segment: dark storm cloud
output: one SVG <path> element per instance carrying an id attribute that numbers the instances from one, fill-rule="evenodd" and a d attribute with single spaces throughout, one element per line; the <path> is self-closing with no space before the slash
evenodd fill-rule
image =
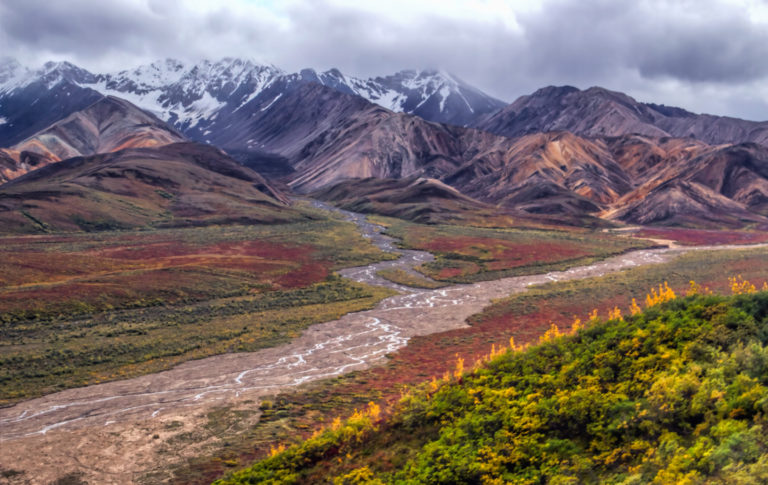
<path id="1" fill-rule="evenodd" d="M 385 74 L 405 68 L 441 67 L 505 101 L 548 84 L 600 85 L 650 97 L 643 100 L 673 103 L 677 99 L 690 101 L 685 107 L 768 118 L 768 113 L 759 116 L 765 103 L 768 68 L 768 27 L 764 20 L 754 19 L 743 5 L 717 0 L 546 0 L 534 8 L 514 9 L 514 14 L 474 15 L 469 7 L 463 16 L 450 12 L 449 1 L 427 12 L 421 4 L 392 0 L 391 12 L 375 13 L 367 2 L 342 6 L 332 0 L 317 0 L 287 4 L 252 0 L 235 0 L 217 4 L 176 0 L 72 0 L 65 2 L 34 0 L 0 0 L 0 46 L 3 52 L 39 62 L 47 55 L 65 57 L 94 69 L 124 67 L 127 62 L 144 62 L 163 57 L 190 59 L 202 57 L 248 56 L 291 70 L 309 66 L 319 68 L 337 67 L 347 73 L 362 76 Z M 407 14 L 414 8 L 418 15 Z"/>
<path id="2" fill-rule="evenodd" d="M 523 19 L 523 27 L 531 44 L 539 46 L 539 52 L 547 55 L 534 57 L 534 67 L 539 71 L 564 67 L 562 74 L 572 73 L 580 76 L 587 72 L 608 73 L 618 68 L 637 70 L 644 77 L 670 77 L 691 82 L 718 82 L 749 81 L 768 74 L 768 31 L 765 25 L 758 25 L 751 22 L 747 11 L 720 2 L 704 1 L 688 2 L 684 1 L 672 2 L 656 1 L 622 2 L 593 0 L 580 2 L 564 1 L 550 1 L 541 12 Z"/>
<path id="3" fill-rule="evenodd" d="M 9 49 L 38 50 L 87 59 L 95 58 L 116 52 L 146 53 L 150 54 L 154 44 L 166 40 L 157 18 L 152 16 L 148 9 L 134 3 L 120 0 L 100 3 L 86 0 L 72 0 L 64 2 L 54 2 L 42 0 L 4 0 L 0 5 L 0 30 Z"/>

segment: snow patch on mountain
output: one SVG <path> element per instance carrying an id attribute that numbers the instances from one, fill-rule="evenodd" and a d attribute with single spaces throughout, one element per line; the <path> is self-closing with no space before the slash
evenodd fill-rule
<path id="1" fill-rule="evenodd" d="M 266 111 L 277 101 L 281 98 L 283 94 L 281 93 L 280 93 L 268 104 L 264 107 L 259 110 L 263 112 Z"/>

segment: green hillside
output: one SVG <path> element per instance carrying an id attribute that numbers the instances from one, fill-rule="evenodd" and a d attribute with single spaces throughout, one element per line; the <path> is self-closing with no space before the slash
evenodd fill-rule
<path id="1" fill-rule="evenodd" d="M 460 361 L 453 375 L 428 383 L 404 396 L 390 411 L 382 413 L 375 404 L 343 422 L 337 419 L 328 429 L 312 438 L 230 476 L 216 484 L 265 483 L 494 483 L 539 484 L 615 483 L 628 484 L 663 483 L 768 484 L 768 296 L 734 280 L 735 297 L 700 294 L 677 298 L 664 294 L 641 313 L 605 321 L 595 319 L 573 334 L 560 335 L 553 329 L 539 346 L 501 353 L 473 371 L 465 371 Z"/>

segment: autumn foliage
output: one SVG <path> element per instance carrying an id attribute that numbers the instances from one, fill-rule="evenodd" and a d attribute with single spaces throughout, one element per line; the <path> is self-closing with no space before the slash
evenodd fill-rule
<path id="1" fill-rule="evenodd" d="M 387 418 L 373 426 L 370 416 L 360 412 L 342 424 L 219 482 L 224 483 L 672 483 L 762 483 L 768 473 L 768 375 L 765 371 L 768 359 L 768 292 L 760 292 L 737 277 L 730 297 L 699 293 L 680 298 L 664 284 L 649 293 L 651 304 L 638 313 L 631 309 L 628 316 L 613 308 L 607 321 L 594 317 L 584 324 L 576 320 L 567 333 L 552 324 L 538 345 L 525 348 L 492 346 L 489 358 L 469 372 L 459 360 L 448 382 L 436 380 L 408 391 Z M 360 419 L 371 421 L 361 434 Z M 353 427 L 347 439 L 340 430 Z"/>

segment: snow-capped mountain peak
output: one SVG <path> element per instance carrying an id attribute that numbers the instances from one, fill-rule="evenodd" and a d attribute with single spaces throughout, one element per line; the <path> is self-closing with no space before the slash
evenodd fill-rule
<path id="1" fill-rule="evenodd" d="M 259 63 L 251 59 L 226 57 L 218 60 L 203 60 L 193 63 L 170 58 L 116 72 L 95 75 L 68 62 L 51 62 L 36 70 L 27 69 L 12 59 L 0 60 L 0 114 L 11 124 L 25 112 L 25 103 L 35 103 L 52 94 L 56 85 L 57 96 L 71 99 L 61 110 L 67 113 L 101 93 L 122 98 L 172 124 L 191 138 L 201 141 L 216 140 L 215 134 L 225 131 L 236 137 L 234 127 L 245 126 L 258 114 L 275 108 L 280 97 L 306 83 L 317 83 L 346 94 L 359 96 L 392 111 L 414 114 L 430 121 L 459 125 L 468 125 L 482 115 L 501 108 L 505 104 L 467 85 L 451 74 L 438 70 L 405 70 L 386 77 L 362 78 L 346 75 L 336 68 L 321 72 L 313 69 L 305 69 L 295 73 L 287 73 L 273 65 Z M 25 89 L 27 94 L 17 96 L 13 109 L 19 114 L 10 115 L 7 99 Z M 22 134 L 7 130 L 5 138 L 12 139 Z M 77 93 L 83 93 L 80 100 L 76 102 Z M 241 133 L 248 140 L 248 132 Z"/>
<path id="2" fill-rule="evenodd" d="M 459 125 L 467 125 L 479 116 L 502 108 L 506 103 L 493 98 L 470 86 L 448 72 L 441 70 L 404 70 L 388 76 L 365 79 L 344 75 L 337 68 L 320 73 L 310 69 L 303 69 L 298 76 L 305 81 L 316 82 L 348 94 L 355 94 L 395 112 L 404 112 L 417 115 L 428 120 Z"/>
<path id="3" fill-rule="evenodd" d="M 49 61 L 37 70 L 31 70 L 12 58 L 2 58 L 0 62 L 0 92 L 7 92 L 27 86 L 33 83 L 42 83 L 48 90 L 64 81 L 76 84 L 88 83 L 95 81 L 95 76 L 86 70 L 66 61 L 58 62 Z"/>
<path id="4" fill-rule="evenodd" d="M 96 78 L 92 73 L 64 60 L 59 62 L 46 62 L 43 67 L 34 73 L 34 80 L 39 80 L 45 83 L 49 88 L 63 81 L 67 81 L 77 84 L 81 84 L 94 82 Z"/>
<path id="5" fill-rule="evenodd" d="M 142 108 L 152 112 L 161 118 L 172 122 L 183 129 L 194 127 L 203 119 L 211 117 L 228 104 L 233 110 L 255 97 L 276 78 L 285 74 L 273 65 L 260 65 L 249 59 L 225 58 L 217 61 L 205 60 L 195 63 L 187 63 L 169 58 L 131 69 L 109 74 L 99 75 L 91 87 L 103 93 L 124 98 Z"/>
<path id="6" fill-rule="evenodd" d="M 428 120 L 460 125 L 468 125 L 478 116 L 495 111 L 507 104 L 491 97 L 472 87 L 446 71 L 433 70 L 404 70 L 389 76 L 376 78 L 371 81 L 380 87 L 378 100 L 371 99 L 377 102 L 385 101 L 391 103 L 390 109 L 418 115 Z"/>

